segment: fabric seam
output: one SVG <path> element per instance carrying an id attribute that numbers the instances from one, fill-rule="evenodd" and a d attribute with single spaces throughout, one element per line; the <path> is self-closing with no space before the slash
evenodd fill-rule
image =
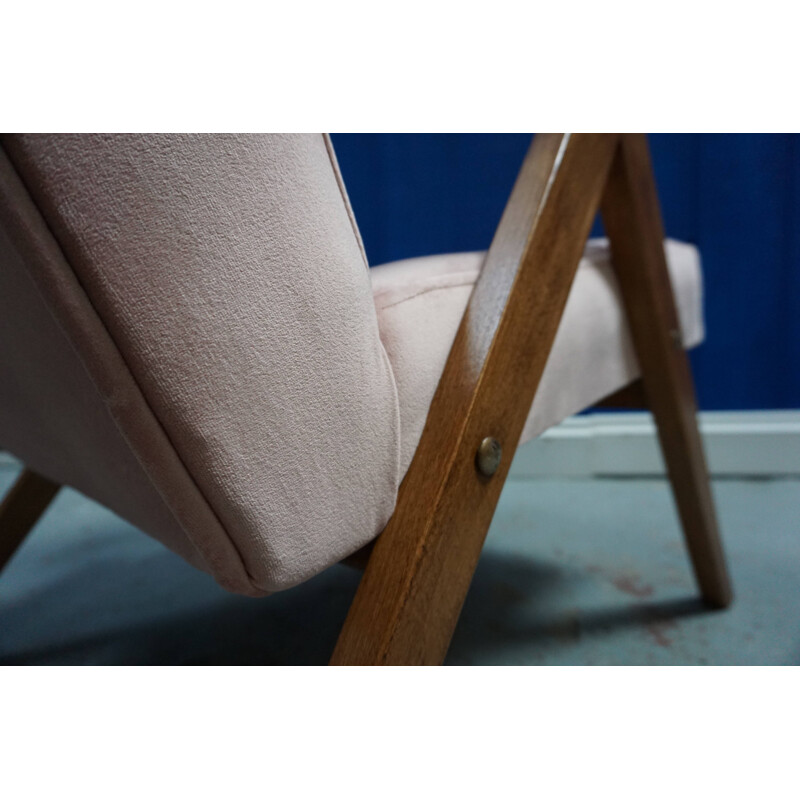
<path id="1" fill-rule="evenodd" d="M 330 136 L 327 132 L 322 134 L 328 156 L 332 166 L 340 194 L 343 201 L 348 218 L 360 251 L 366 269 L 369 270 L 369 265 L 364 245 L 346 189 L 341 173 Z"/>
<path id="2" fill-rule="evenodd" d="M 445 286 L 427 287 L 413 294 L 385 305 L 375 306 L 379 311 L 383 311 L 395 307 L 429 293 L 437 291 L 445 291 L 450 289 L 461 288 L 468 286 L 474 286 L 478 276 L 471 280 L 466 280 Z"/>
<path id="3" fill-rule="evenodd" d="M 392 364 L 380 335 L 380 327 L 377 320 L 377 307 L 375 317 L 376 335 L 384 363 L 387 369 L 392 391 L 395 429 L 396 433 L 396 451 L 394 477 L 394 496 L 392 512 L 385 524 L 389 521 L 395 510 L 400 481 L 400 470 L 402 446 L 402 436 L 399 394 Z M 368 275 L 370 269 L 364 245 L 341 173 L 329 133 L 322 133 L 323 139 L 330 162 L 334 173 L 339 191 Z M 375 308 L 374 294 L 371 298 Z"/>

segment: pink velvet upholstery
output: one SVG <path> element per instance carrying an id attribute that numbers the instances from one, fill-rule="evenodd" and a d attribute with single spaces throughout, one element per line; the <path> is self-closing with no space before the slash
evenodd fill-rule
<path id="1" fill-rule="evenodd" d="M 394 509 L 397 488 L 416 448 L 432 396 L 483 258 L 482 253 L 436 256 L 369 269 L 328 138 L 321 135 L 257 136 L 3 136 L 0 154 L 0 444 L 39 472 L 95 498 L 237 592 L 257 595 L 290 587 L 357 550 L 380 532 Z M 636 377 L 637 368 L 602 243 L 588 248 L 523 438 L 529 438 Z M 687 245 L 669 243 L 667 249 L 687 346 L 703 337 L 698 253 Z"/>

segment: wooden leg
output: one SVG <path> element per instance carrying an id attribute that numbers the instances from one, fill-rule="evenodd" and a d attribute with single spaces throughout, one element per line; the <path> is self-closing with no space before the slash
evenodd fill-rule
<path id="1" fill-rule="evenodd" d="M 732 593 L 716 519 L 701 439 L 696 420 L 696 401 L 688 359 L 682 347 L 679 324 L 663 246 L 663 231 L 647 141 L 645 135 L 632 134 L 621 137 L 602 203 L 602 213 L 643 379 L 648 404 L 654 416 L 677 507 L 699 587 L 706 602 L 715 607 L 725 607 L 731 603 Z"/>
<path id="2" fill-rule="evenodd" d="M 0 571 L 6 565 L 33 526 L 58 492 L 60 486 L 34 472 L 25 469 L 0 504 Z"/>
<path id="3" fill-rule="evenodd" d="M 550 351 L 587 236 L 595 216 L 617 142 L 615 135 L 537 135 L 520 173 L 462 321 L 432 403 L 420 444 L 399 493 L 396 511 L 375 545 L 333 655 L 331 664 L 437 664 L 443 661 L 464 600 L 504 481 Z"/>

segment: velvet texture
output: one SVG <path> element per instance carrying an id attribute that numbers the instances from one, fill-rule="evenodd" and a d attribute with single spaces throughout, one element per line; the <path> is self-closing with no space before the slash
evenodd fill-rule
<path id="1" fill-rule="evenodd" d="M 329 140 L 323 136 L 3 136 L 0 168 L 0 443 L 31 467 L 100 501 L 217 579 L 231 591 L 256 595 L 291 587 L 358 549 L 380 533 L 392 513 L 399 484 L 419 441 L 428 408 L 484 256 L 478 253 L 437 256 L 369 269 Z M 604 244 L 588 247 L 523 437 L 531 437 L 631 380 L 638 373 Z M 703 338 L 698 253 L 688 246 L 669 242 L 667 249 L 687 346 Z"/>

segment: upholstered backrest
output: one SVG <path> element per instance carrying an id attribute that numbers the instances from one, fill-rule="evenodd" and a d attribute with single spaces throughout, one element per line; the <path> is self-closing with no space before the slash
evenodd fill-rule
<path id="1" fill-rule="evenodd" d="M 0 177 L 0 444 L 37 470 L 99 500 L 212 573 L 230 590 L 258 595 L 293 585 L 366 543 L 391 515 L 397 490 L 399 438 L 395 385 L 379 338 L 366 261 L 329 142 L 323 135 L 259 136 L 105 136 L 15 135 L 2 137 Z"/>

